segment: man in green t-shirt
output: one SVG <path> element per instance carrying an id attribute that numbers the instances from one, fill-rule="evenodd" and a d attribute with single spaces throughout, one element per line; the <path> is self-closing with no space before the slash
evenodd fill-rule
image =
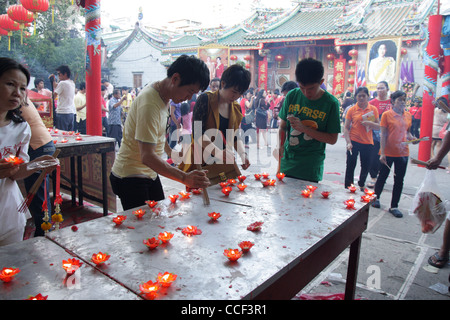
<path id="1" fill-rule="evenodd" d="M 340 132 L 339 109 L 339 102 L 335 97 L 321 88 L 323 83 L 324 67 L 320 61 L 310 58 L 306 58 L 298 62 L 295 73 L 299 88 L 293 89 L 287 94 L 279 114 L 281 120 L 279 129 L 278 156 L 279 160 L 278 171 L 284 173 L 288 176 L 304 180 L 315 182 L 322 180 L 326 144 L 335 144 Z"/>

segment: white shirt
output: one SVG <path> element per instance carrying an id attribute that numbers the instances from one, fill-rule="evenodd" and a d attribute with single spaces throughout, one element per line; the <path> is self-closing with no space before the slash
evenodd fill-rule
<path id="1" fill-rule="evenodd" d="M 59 114 L 71 114 L 69 113 L 76 114 L 76 108 L 74 103 L 75 91 L 75 85 L 73 81 L 69 79 L 70 80 L 61 80 L 56 87 L 55 91 L 58 95 L 58 99 L 56 112 Z"/>

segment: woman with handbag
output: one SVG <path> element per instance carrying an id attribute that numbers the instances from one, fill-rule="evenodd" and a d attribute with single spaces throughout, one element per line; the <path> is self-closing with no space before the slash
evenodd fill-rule
<path id="1" fill-rule="evenodd" d="M 259 133 L 261 133 L 263 137 L 265 146 L 268 146 L 267 139 L 267 122 L 268 118 L 267 111 L 271 105 L 266 102 L 266 98 L 267 92 L 262 88 L 258 93 L 256 98 L 254 102 L 254 105 L 256 109 L 256 122 L 255 120 L 256 126 L 257 144 L 257 148 L 260 149 L 260 137 Z"/>

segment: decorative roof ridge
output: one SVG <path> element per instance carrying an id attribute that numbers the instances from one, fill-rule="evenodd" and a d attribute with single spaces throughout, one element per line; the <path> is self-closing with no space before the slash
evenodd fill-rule
<path id="1" fill-rule="evenodd" d="M 301 8 L 302 9 L 300 4 L 297 5 L 297 6 L 293 8 L 289 13 L 289 11 L 285 12 L 286 16 L 283 18 L 281 15 L 280 19 L 271 25 L 265 30 L 266 32 L 274 29 L 285 23 L 289 20 L 296 16 L 298 13 L 302 12 Z"/>

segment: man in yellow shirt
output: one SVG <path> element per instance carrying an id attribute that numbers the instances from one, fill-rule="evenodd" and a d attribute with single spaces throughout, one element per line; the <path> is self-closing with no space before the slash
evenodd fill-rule
<path id="1" fill-rule="evenodd" d="M 164 194 L 159 175 L 163 176 L 182 183 L 191 188 L 206 188 L 210 183 L 205 172 L 198 170 L 185 172 L 168 164 L 162 157 L 165 151 L 169 156 L 171 151 L 166 140 L 166 131 L 169 114 L 168 105 L 170 100 L 179 103 L 189 99 L 197 92 L 206 90 L 209 84 L 209 70 L 204 62 L 193 56 L 182 55 L 167 69 L 167 76 L 164 80 L 153 83 L 146 86 L 132 104 L 124 126 L 122 143 L 113 165 L 110 180 L 114 193 L 119 196 L 124 210 L 144 205 L 146 200 L 153 200 L 158 201 L 164 199 Z"/>
<path id="2" fill-rule="evenodd" d="M 86 86 L 84 82 L 82 82 L 81 84 L 80 82 L 79 90 L 75 96 L 74 101 L 74 102 L 76 109 L 76 123 L 77 121 L 76 127 L 78 131 L 82 134 L 86 134 Z"/>

